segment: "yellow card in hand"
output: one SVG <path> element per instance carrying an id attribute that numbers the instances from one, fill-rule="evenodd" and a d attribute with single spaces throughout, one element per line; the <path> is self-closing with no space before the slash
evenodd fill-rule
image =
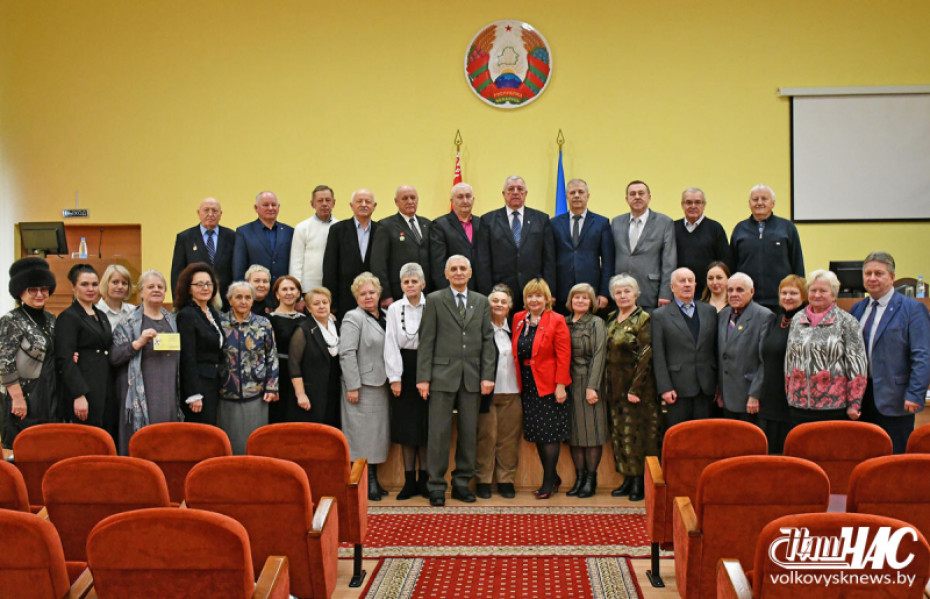
<path id="1" fill-rule="evenodd" d="M 157 351 L 180 351 L 180 335 L 177 333 L 159 333 L 153 340 L 153 349 Z"/>

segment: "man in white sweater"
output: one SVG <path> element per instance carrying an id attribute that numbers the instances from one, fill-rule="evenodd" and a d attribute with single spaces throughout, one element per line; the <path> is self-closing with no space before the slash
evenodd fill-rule
<path id="1" fill-rule="evenodd" d="M 320 185 L 313 189 L 311 204 L 316 214 L 296 225 L 291 248 L 289 274 L 299 280 L 304 293 L 322 285 L 323 275 L 323 259 L 327 242 L 330 226 L 339 220 L 332 216 L 335 201 L 333 189 L 325 185 Z"/>

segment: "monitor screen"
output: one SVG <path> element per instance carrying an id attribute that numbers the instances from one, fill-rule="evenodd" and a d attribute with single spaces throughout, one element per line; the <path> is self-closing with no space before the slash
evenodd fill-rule
<path id="1" fill-rule="evenodd" d="M 851 297 L 849 296 L 859 297 L 863 295 L 865 291 L 862 274 L 863 264 L 862 260 L 856 261 L 831 261 L 829 265 L 829 270 L 835 273 L 840 283 L 840 296 Z"/>
<path id="2" fill-rule="evenodd" d="M 27 254 L 45 255 L 50 254 L 68 254 L 68 249 L 63 222 L 20 222 L 19 226 L 22 242 Z"/>

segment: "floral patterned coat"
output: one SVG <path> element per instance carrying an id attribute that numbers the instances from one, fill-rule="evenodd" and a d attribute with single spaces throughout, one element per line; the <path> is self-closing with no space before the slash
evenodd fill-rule
<path id="1" fill-rule="evenodd" d="M 220 390 L 221 399 L 237 401 L 252 399 L 267 393 L 278 393 L 279 364 L 272 326 L 267 318 L 251 314 L 240 324 L 231 311 L 221 315 L 220 323 L 226 340 L 223 350 L 225 355 L 228 372 Z"/>
<path id="2" fill-rule="evenodd" d="M 786 392 L 789 405 L 802 409 L 821 410 L 847 408 L 852 405 L 860 407 L 867 383 L 867 360 L 865 347 L 858 321 L 848 313 L 834 305 L 816 327 L 812 326 L 805 311 L 798 313 L 792 321 L 789 333 L 785 361 Z"/>

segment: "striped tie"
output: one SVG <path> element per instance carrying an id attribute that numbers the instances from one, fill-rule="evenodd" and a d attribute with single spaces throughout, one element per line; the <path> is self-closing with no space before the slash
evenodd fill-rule
<path id="1" fill-rule="evenodd" d="M 211 264 L 215 264 L 215 259 L 216 249 L 214 239 L 215 231 L 211 229 L 206 232 L 207 236 L 207 240 L 206 247 L 209 259 Z"/>

